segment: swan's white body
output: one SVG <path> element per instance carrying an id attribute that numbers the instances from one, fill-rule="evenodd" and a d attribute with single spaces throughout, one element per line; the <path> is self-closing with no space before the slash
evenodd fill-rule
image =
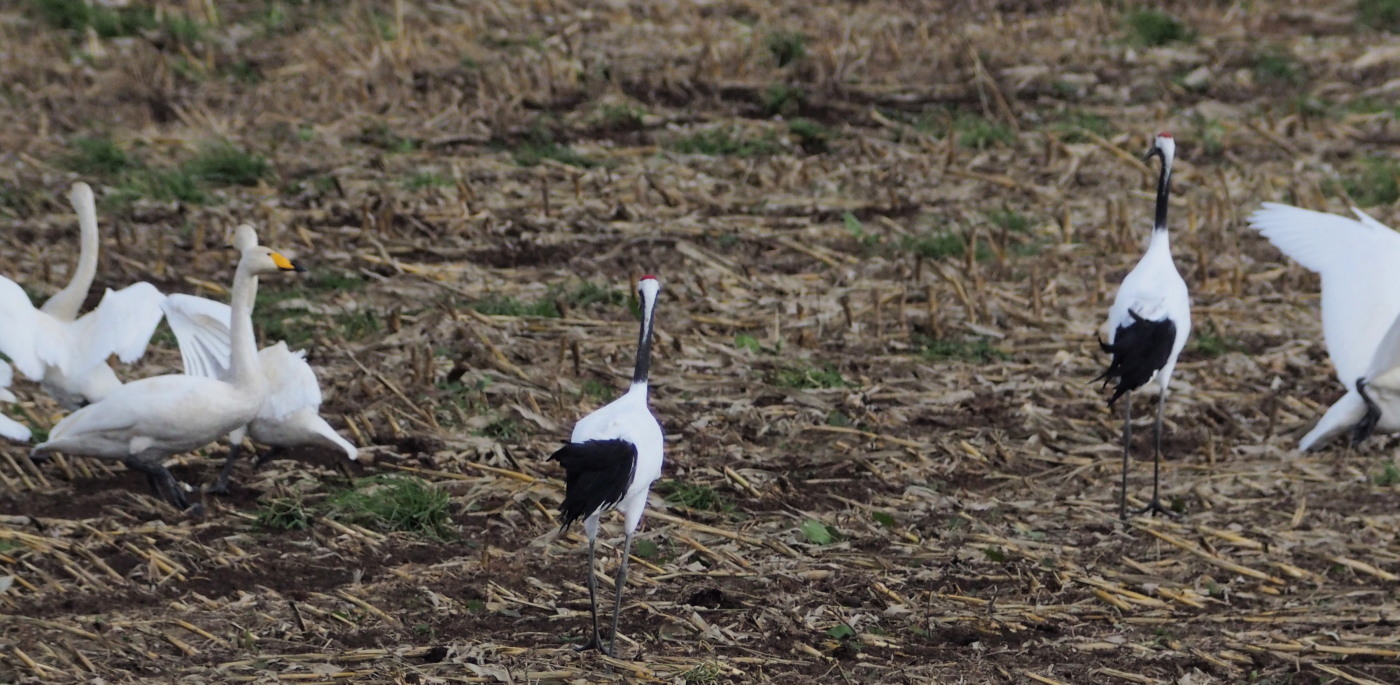
<path id="1" fill-rule="evenodd" d="M 298 269 L 283 256 L 257 244 L 256 234 L 250 226 L 239 226 L 235 244 L 243 251 L 234 279 L 231 340 L 231 381 L 187 375 L 170 375 L 141 379 L 115 388 L 104 399 L 81 408 L 55 425 L 48 440 L 34 448 L 33 454 L 60 452 L 81 456 L 119 459 L 165 486 L 165 495 L 184 509 L 185 495 L 163 464 L 167 457 L 206 445 L 254 420 L 264 401 L 265 380 L 257 361 L 251 314 L 259 275 Z"/>
<path id="2" fill-rule="evenodd" d="M 21 286 L 0 276 L 0 352 L 6 354 L 23 375 L 40 382 L 43 389 L 68 410 L 102 399 L 122 384 L 106 361 L 114 353 L 122 362 L 131 363 L 142 357 L 161 316 L 160 304 L 164 297 L 152 284 L 140 282 L 118 291 L 107 290 L 99 306 L 81 317 L 77 316 L 95 276 L 99 240 L 94 200 L 90 187 L 81 182 L 74 184 L 69 197 L 78 215 L 81 233 L 79 260 L 70 283 L 36 310 Z"/>
<path id="3" fill-rule="evenodd" d="M 255 441 L 275 447 L 290 447 L 306 444 L 321 443 L 340 449 L 351 460 L 358 460 L 358 449 L 333 429 L 319 414 L 322 394 L 314 372 L 306 361 L 304 351 L 291 351 L 283 341 L 260 350 L 257 363 L 265 382 L 266 396 L 254 419 L 246 425 L 246 432 Z M 168 297 L 162 307 L 179 343 L 186 374 L 226 380 L 231 380 L 229 332 L 230 306 L 203 298 L 177 294 Z M 243 431 L 238 429 L 230 438 L 236 444 L 242 443 Z"/>
<path id="4" fill-rule="evenodd" d="M 1249 223 L 1289 258 L 1321 276 L 1321 309 L 1324 340 L 1332 363 L 1346 393 L 1329 408 L 1315 427 L 1300 440 L 1300 450 L 1316 449 L 1358 424 L 1367 409 L 1355 382 L 1360 378 L 1367 379 L 1367 390 L 1382 412 L 1375 430 L 1384 433 L 1400 432 L 1400 234 L 1354 207 L 1356 219 L 1274 203 L 1265 203 L 1250 216 Z"/>

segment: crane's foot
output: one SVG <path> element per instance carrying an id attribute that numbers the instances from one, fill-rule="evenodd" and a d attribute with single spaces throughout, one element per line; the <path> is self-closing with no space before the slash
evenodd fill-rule
<path id="1" fill-rule="evenodd" d="M 574 648 L 575 651 L 580 653 L 592 650 L 597 650 L 606 653 L 606 652 L 597 634 L 594 634 L 590 640 L 584 644 Z"/>
<path id="2" fill-rule="evenodd" d="M 1134 511 L 1134 515 L 1138 515 L 1149 514 L 1154 516 L 1158 515 L 1175 520 L 1180 518 L 1181 514 L 1164 507 L 1159 500 L 1154 498 L 1145 507 Z"/>
<path id="3" fill-rule="evenodd" d="M 205 493 L 217 495 L 226 496 L 231 494 L 229 479 L 225 477 L 216 480 L 216 482 L 205 489 Z"/>

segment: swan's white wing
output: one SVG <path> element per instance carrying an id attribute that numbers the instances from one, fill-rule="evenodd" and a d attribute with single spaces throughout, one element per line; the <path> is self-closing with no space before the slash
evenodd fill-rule
<path id="1" fill-rule="evenodd" d="M 109 355 L 116 354 L 123 363 L 134 362 L 143 356 L 153 334 L 163 315 L 161 304 L 166 296 L 150 284 L 143 281 L 119 290 L 107 290 L 98 307 L 79 318 L 73 325 L 76 333 L 72 342 L 77 348 L 74 357 L 75 369 L 64 369 L 68 373 L 78 373 L 106 360 Z"/>
<path id="2" fill-rule="evenodd" d="M 0 353 L 6 354 L 23 374 L 32 379 L 41 379 L 44 373 L 44 363 L 37 354 L 35 340 L 38 330 L 38 314 L 28 296 L 20 286 L 8 278 L 0 277 Z"/>
<path id="3" fill-rule="evenodd" d="M 279 420 L 307 407 L 317 411 L 322 401 L 322 394 L 313 371 L 305 359 L 305 351 L 290 351 L 283 341 L 259 351 L 259 363 L 267 381 L 268 393 L 258 416 L 261 419 Z"/>
<path id="4" fill-rule="evenodd" d="M 231 343 L 230 331 L 231 309 L 228 305 L 199 297 L 180 294 L 174 294 L 167 297 L 161 306 L 165 313 L 167 321 L 176 337 L 187 375 L 226 379 L 230 377 Z"/>
<path id="5" fill-rule="evenodd" d="M 1250 216 L 1250 224 L 1289 257 L 1308 269 L 1320 274 L 1322 279 L 1322 314 L 1324 338 L 1339 379 L 1349 390 L 1354 388 L 1356 379 L 1365 373 L 1382 339 L 1400 314 L 1400 235 L 1358 211 L 1359 220 L 1272 203 L 1266 203 Z"/>
<path id="6" fill-rule="evenodd" d="M 1373 380 L 1400 366 L 1400 317 L 1396 317 L 1378 344 L 1374 355 L 1367 365 L 1363 374 L 1365 378 Z"/>

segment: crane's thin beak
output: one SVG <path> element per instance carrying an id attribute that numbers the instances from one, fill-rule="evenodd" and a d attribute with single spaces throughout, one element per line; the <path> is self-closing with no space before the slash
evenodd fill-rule
<path id="1" fill-rule="evenodd" d="M 1143 159 L 1143 161 L 1147 161 L 1156 156 L 1160 156 L 1162 153 L 1161 148 L 1154 144 L 1150 150 L 1146 154 Z"/>

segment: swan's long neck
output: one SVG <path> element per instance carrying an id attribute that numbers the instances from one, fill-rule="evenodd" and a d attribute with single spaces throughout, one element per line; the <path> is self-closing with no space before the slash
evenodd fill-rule
<path id="1" fill-rule="evenodd" d="M 1167 231 L 1168 202 L 1170 191 L 1170 181 L 1172 162 L 1172 152 L 1161 155 L 1162 164 L 1157 191 L 1154 224 L 1154 231 Z"/>
<path id="2" fill-rule="evenodd" d="M 644 290 L 638 346 L 632 383 L 633 389 L 639 389 L 645 392 L 649 376 L 649 366 L 651 350 L 652 329 L 655 310 L 655 294 Z"/>
<path id="3" fill-rule="evenodd" d="M 231 352 L 230 367 L 234 385 L 241 387 L 253 387 L 264 381 L 258 361 L 252 319 L 252 313 L 258 286 L 258 278 L 241 262 L 235 274 L 231 302 L 230 339 Z"/>
<path id="4" fill-rule="evenodd" d="M 75 320 L 94 280 L 98 261 L 99 239 L 95 211 L 90 208 L 79 208 L 78 213 L 80 228 L 80 249 L 77 265 L 68 285 L 54 295 L 43 305 L 42 310 L 60 320 L 69 321 Z"/>

